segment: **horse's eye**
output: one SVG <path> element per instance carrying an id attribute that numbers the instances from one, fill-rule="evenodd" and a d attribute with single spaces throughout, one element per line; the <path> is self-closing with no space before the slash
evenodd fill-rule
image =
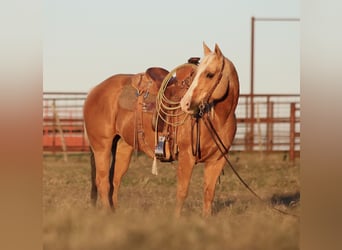
<path id="1" fill-rule="evenodd" d="M 214 74 L 209 72 L 210 73 L 207 73 L 206 77 L 210 79 L 212 79 L 214 76 Z"/>

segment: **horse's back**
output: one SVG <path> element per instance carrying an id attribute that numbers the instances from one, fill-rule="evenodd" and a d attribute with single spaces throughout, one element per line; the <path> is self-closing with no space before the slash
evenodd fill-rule
<path id="1" fill-rule="evenodd" d="M 86 99 L 86 101 L 85 105 L 87 105 L 87 102 L 97 101 L 104 100 L 107 98 L 111 98 L 116 95 L 119 94 L 119 90 L 124 86 L 128 84 L 130 84 L 132 76 L 134 75 L 130 74 L 117 74 L 119 75 L 114 75 L 105 80 L 93 88 L 89 93 Z"/>

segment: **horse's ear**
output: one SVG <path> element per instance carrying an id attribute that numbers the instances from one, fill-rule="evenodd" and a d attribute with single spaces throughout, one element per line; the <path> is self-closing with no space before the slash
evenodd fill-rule
<path id="1" fill-rule="evenodd" d="M 206 56 L 207 55 L 211 53 L 212 52 L 208 46 L 207 46 L 205 42 L 203 42 L 204 55 Z"/>
<path id="2" fill-rule="evenodd" d="M 220 57 L 223 55 L 221 51 L 221 50 L 217 44 L 215 44 L 215 53 Z"/>

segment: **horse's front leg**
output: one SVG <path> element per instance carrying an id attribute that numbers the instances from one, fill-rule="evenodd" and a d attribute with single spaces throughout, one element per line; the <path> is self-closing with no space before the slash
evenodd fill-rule
<path id="1" fill-rule="evenodd" d="M 191 177 L 195 161 L 193 158 L 186 154 L 182 154 L 180 153 L 178 160 L 177 181 L 177 191 L 176 204 L 176 208 L 175 213 L 176 217 L 180 217 L 182 208 L 185 200 L 188 194 L 188 190 Z"/>
<path id="2" fill-rule="evenodd" d="M 225 164 L 225 159 L 223 156 L 220 160 L 216 161 L 217 160 L 205 163 L 204 176 L 204 197 L 203 212 L 203 216 L 206 217 L 210 216 L 212 213 L 212 203 L 214 198 L 215 192 L 215 188 L 218 178 L 220 175 Z"/>

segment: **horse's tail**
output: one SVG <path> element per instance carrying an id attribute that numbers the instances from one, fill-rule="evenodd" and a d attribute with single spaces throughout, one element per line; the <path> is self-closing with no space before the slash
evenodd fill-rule
<path id="1" fill-rule="evenodd" d="M 90 149 L 90 154 L 91 172 L 91 201 L 93 206 L 96 206 L 97 198 L 98 195 L 96 183 L 96 166 L 95 162 L 94 153 L 91 147 L 89 147 Z"/>
<path id="2" fill-rule="evenodd" d="M 117 148 L 117 144 L 120 138 L 119 134 L 118 136 L 117 134 L 113 139 L 111 151 L 112 157 L 111 165 L 109 171 L 109 183 L 110 187 L 109 194 L 109 202 L 111 207 L 113 207 L 113 200 L 112 198 L 114 190 L 113 179 L 114 181 L 114 179 L 115 161 Z"/>

